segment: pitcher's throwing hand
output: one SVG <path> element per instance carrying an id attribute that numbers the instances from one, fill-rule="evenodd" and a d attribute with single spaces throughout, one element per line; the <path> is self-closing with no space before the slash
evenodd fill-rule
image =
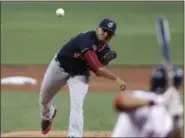
<path id="1" fill-rule="evenodd" d="M 120 87 L 120 90 L 123 91 L 127 89 L 127 86 L 125 82 L 119 78 L 116 79 L 118 80 L 116 80 Z"/>

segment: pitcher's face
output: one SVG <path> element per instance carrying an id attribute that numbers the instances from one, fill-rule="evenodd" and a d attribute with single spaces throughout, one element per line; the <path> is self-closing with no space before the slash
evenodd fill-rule
<path id="1" fill-rule="evenodd" d="M 109 42 L 113 36 L 114 35 L 110 30 L 97 27 L 99 28 L 96 29 L 96 33 L 99 41 L 101 41 L 105 43 Z"/>

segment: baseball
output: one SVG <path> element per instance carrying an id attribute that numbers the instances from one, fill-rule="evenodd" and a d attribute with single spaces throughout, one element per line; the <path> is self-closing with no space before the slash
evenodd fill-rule
<path id="1" fill-rule="evenodd" d="M 65 12 L 64 9 L 60 8 L 59 7 L 56 11 L 56 15 L 59 16 L 64 16 Z"/>

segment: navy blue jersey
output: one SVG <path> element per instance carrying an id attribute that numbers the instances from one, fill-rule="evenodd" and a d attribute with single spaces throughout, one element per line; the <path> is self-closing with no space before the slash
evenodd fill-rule
<path id="1" fill-rule="evenodd" d="M 100 45 L 97 40 L 95 31 L 89 31 L 87 32 L 78 34 L 78 35 L 72 38 L 60 49 L 57 55 L 57 59 L 58 59 L 61 65 L 65 70 L 67 72 L 75 74 L 82 74 L 87 73 L 89 72 L 89 68 L 87 64 L 83 58 L 83 55 L 86 51 L 91 50 L 95 51 L 98 57 L 99 58 L 100 58 L 106 53 L 110 51 L 110 49 L 108 45 Z"/>

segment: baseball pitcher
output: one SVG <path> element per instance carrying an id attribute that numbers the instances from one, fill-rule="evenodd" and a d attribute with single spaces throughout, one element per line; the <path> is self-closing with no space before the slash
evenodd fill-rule
<path id="1" fill-rule="evenodd" d="M 180 127 L 174 129 L 173 124 L 173 115 L 182 116 L 183 109 L 178 89 L 179 89 L 182 83 L 183 79 L 183 73 L 181 69 L 173 64 L 173 77 L 174 87 L 167 88 L 166 78 L 163 65 L 159 65 L 154 71 L 152 75 L 151 83 L 151 87 L 149 92 L 139 90 L 133 91 L 128 91 L 124 94 L 116 96 L 114 103 L 115 107 L 119 113 L 118 119 L 113 131 L 112 137 L 143 137 L 147 138 L 152 137 L 180 137 L 181 133 Z M 181 123 L 179 118 L 177 123 Z"/>
<path id="2" fill-rule="evenodd" d="M 108 43 L 115 34 L 117 24 L 113 20 L 109 19 L 103 19 L 100 23 L 96 30 L 81 33 L 72 38 L 57 52 L 49 65 L 45 74 L 41 85 L 40 94 L 40 109 L 42 122 L 41 123 L 42 133 L 47 134 L 51 128 L 52 121 L 56 114 L 56 110 L 52 102 L 53 98 L 60 89 L 62 87 L 66 84 L 68 84 L 70 96 L 70 114 L 68 136 L 71 137 L 83 137 L 83 107 L 84 99 L 88 91 L 90 71 L 93 71 L 97 76 L 106 78 L 112 80 L 116 81 L 121 90 L 126 89 L 126 85 L 124 81 L 106 68 L 106 65 L 112 60 L 116 58 L 116 53 L 110 49 Z"/>

